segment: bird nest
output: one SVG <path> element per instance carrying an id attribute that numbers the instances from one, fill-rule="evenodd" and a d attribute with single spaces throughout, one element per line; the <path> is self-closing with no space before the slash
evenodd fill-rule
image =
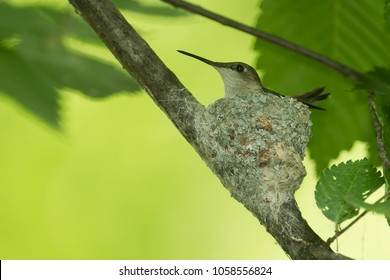
<path id="1" fill-rule="evenodd" d="M 276 207 L 291 198 L 306 174 L 302 161 L 305 154 L 305 150 L 311 134 L 310 112 L 307 106 L 290 97 L 276 96 L 270 93 L 263 92 L 220 99 L 209 106 L 205 112 L 196 117 L 197 140 L 207 157 L 206 161 L 211 168 L 220 178 L 224 184 L 236 198 L 245 203 L 248 208 L 259 207 L 263 203 L 272 203 Z M 247 201 L 252 201 L 254 205 L 249 205 Z"/>

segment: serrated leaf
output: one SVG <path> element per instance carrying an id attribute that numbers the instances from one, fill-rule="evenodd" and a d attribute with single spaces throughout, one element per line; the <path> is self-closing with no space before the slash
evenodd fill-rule
<path id="1" fill-rule="evenodd" d="M 76 27 L 71 23 L 77 21 L 69 10 L 57 10 L 45 7 L 34 6 L 26 7 L 15 7 L 0 1 L 0 73 L 2 78 L 0 84 L 0 91 L 7 95 L 54 127 L 59 127 L 59 115 L 58 90 L 65 88 L 75 89 L 90 97 L 105 97 L 121 92 L 133 92 L 139 88 L 135 81 L 122 70 L 100 61 L 70 50 L 63 43 L 63 39 L 73 31 L 67 27 Z"/>
<path id="2" fill-rule="evenodd" d="M 390 63 L 390 34 L 386 32 L 383 21 L 377 19 L 383 19 L 383 2 L 362 0 L 352 1 L 340 1 L 328 0 L 318 1 L 314 4 L 309 0 L 292 1 L 284 0 L 263 0 L 261 7 L 262 11 L 257 24 L 258 28 L 266 31 L 313 50 L 362 72 L 368 71 L 376 66 L 388 67 Z M 310 155 L 316 161 L 316 168 L 318 172 L 328 166 L 329 161 L 337 157 L 341 151 L 350 149 L 356 140 L 364 141 L 369 143 L 371 153 L 376 153 L 376 145 L 365 92 L 355 92 L 351 90 L 354 86 L 351 82 L 339 74 L 311 60 L 258 39 L 256 49 L 261 54 L 257 66 L 264 71 L 264 85 L 281 93 L 289 95 L 294 95 L 321 86 L 326 86 L 326 90 L 332 94 L 329 100 L 323 101 L 320 106 L 326 108 L 326 112 L 313 111 L 312 117 L 313 123 L 313 136 L 309 144 Z M 301 15 L 305 10 L 305 16 Z"/>
<path id="3" fill-rule="evenodd" d="M 355 205 L 357 201 L 363 203 L 368 196 L 384 184 L 384 179 L 381 174 L 367 159 L 362 159 L 364 160 L 350 161 L 337 165 L 333 165 L 331 168 L 327 169 L 320 175 L 319 180 L 316 186 L 315 197 L 317 205 L 326 217 L 337 224 L 339 224 L 346 220 L 351 218 L 358 214 L 360 208 Z M 354 201 L 353 204 L 348 201 Z"/>

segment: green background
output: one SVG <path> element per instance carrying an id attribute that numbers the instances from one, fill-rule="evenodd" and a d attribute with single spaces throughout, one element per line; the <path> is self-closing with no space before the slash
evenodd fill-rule
<path id="1" fill-rule="evenodd" d="M 61 90 L 61 130 L 57 131 L 38 119 L 4 94 L 0 95 L 0 259 L 288 259 L 284 253 L 269 234 L 245 208 L 233 199 L 186 141 L 149 97 L 143 91 L 133 95 L 121 94 L 100 100 L 89 98 L 75 91 Z M 179 54 L 175 50 L 182 49 L 218 61 L 242 61 L 254 65 L 255 57 L 253 52 L 254 38 L 197 16 L 173 17 L 140 14 L 127 11 L 125 15 L 167 65 L 203 104 L 208 104 L 223 96 L 223 84 L 215 70 L 199 62 Z M 334 248 L 351 257 L 368 259 L 389 258 L 390 239 L 384 218 L 371 215 L 341 237 Z M 305 163 L 308 174 L 297 196 L 303 215 L 318 234 L 325 239 L 332 235 L 334 227 L 315 206 L 314 197 L 315 176 L 313 164 L 307 156 Z M 259 14 L 259 0 L 234 1 L 202 0 L 195 3 L 247 24 L 254 25 Z M 103 46 L 97 47 L 68 37 L 67 44 L 71 47 L 120 67 Z M 351 151 L 340 156 L 335 162 L 352 158 L 361 158 L 366 152 L 364 143 L 356 143 Z M 71 9 L 66 1 L 39 1 L 60 9 Z M 159 1 L 143 1 L 163 6 Z M 14 1 L 25 4 L 35 1 Z"/>

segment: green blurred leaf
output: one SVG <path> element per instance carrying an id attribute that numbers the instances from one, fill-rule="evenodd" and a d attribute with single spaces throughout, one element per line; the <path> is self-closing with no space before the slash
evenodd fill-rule
<path id="1" fill-rule="evenodd" d="M 140 87 L 121 69 L 116 68 L 108 64 L 67 48 L 62 41 L 73 32 L 77 34 L 78 20 L 72 15 L 70 10 L 57 10 L 38 6 L 16 7 L 0 1 L 0 73 L 2 78 L 0 84 L 0 91 L 9 96 L 36 115 L 55 127 L 59 127 L 59 103 L 58 90 L 65 88 L 75 89 L 90 97 L 104 97 L 121 92 L 133 92 Z M 98 42 L 95 35 L 89 30 L 92 37 Z"/>
<path id="2" fill-rule="evenodd" d="M 381 173 L 366 159 L 355 161 L 354 162 L 350 161 L 338 165 L 334 165 L 320 174 L 319 180 L 316 186 L 315 197 L 317 205 L 326 217 L 337 224 L 339 224 L 346 220 L 351 218 L 358 214 L 360 208 L 356 206 L 356 202 L 363 203 L 368 196 L 384 184 L 384 179 L 381 175 Z"/>
<path id="3" fill-rule="evenodd" d="M 386 0 L 385 3 L 384 14 L 385 24 L 388 31 L 390 31 L 390 0 Z"/>
<path id="4" fill-rule="evenodd" d="M 309 0 L 292 1 L 284 0 L 263 0 L 261 6 L 262 12 L 257 23 L 258 28 L 277 35 L 283 38 L 306 47 L 347 65 L 358 71 L 367 72 L 375 66 L 390 67 L 390 34 L 386 32 L 383 22 L 383 2 L 359 0 L 355 1 L 339 1 L 329 0 L 317 1 L 315 5 Z M 326 108 L 326 112 L 313 111 L 312 116 L 313 124 L 313 136 L 309 144 L 310 155 L 315 161 L 318 172 L 328 166 L 329 161 L 337 157 L 341 151 L 350 149 L 356 140 L 364 141 L 369 143 L 370 153 L 376 155 L 375 138 L 367 104 L 366 93 L 362 91 L 358 92 L 351 91 L 354 85 L 340 74 L 313 61 L 274 45 L 258 40 L 255 48 L 261 54 L 257 66 L 265 72 L 264 85 L 283 94 L 292 95 L 320 86 L 326 86 L 326 90 L 331 93 L 331 97 L 319 106 Z"/>
<path id="5" fill-rule="evenodd" d="M 357 82 L 357 87 L 364 90 L 373 92 L 376 94 L 378 94 L 386 96 L 390 96 L 390 69 L 388 68 L 379 67 L 375 67 L 374 70 L 368 72 L 363 75 L 361 79 Z"/>
<path id="6" fill-rule="evenodd" d="M 31 68 L 29 63 L 27 62 L 13 50 L 8 50 L 0 47 L 0 75 L 2 78 L 0 82 L 0 90 L 10 96 L 20 104 L 31 111 L 54 127 L 58 127 L 59 123 L 59 115 L 58 111 L 59 107 L 58 100 L 59 99 L 58 92 L 47 82 L 45 78 L 41 77 L 35 70 Z"/>

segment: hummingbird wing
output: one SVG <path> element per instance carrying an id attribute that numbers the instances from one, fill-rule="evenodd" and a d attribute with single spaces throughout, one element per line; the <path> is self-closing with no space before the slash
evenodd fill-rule
<path id="1" fill-rule="evenodd" d="M 313 104 L 313 103 L 327 99 L 329 97 L 330 93 L 323 93 L 325 87 L 320 87 L 314 89 L 310 91 L 299 95 L 291 96 L 291 97 L 296 99 L 302 103 L 306 105 L 311 109 L 324 110 L 324 109 Z M 277 96 L 283 96 L 283 95 L 276 92 L 267 88 L 266 91 Z"/>
<path id="2" fill-rule="evenodd" d="M 308 107 L 313 109 L 324 110 L 323 108 L 313 105 L 313 103 L 327 99 L 329 97 L 330 93 L 323 93 L 325 87 L 321 87 L 313 89 L 311 91 L 298 95 L 292 97 L 294 98 L 308 106 Z"/>

